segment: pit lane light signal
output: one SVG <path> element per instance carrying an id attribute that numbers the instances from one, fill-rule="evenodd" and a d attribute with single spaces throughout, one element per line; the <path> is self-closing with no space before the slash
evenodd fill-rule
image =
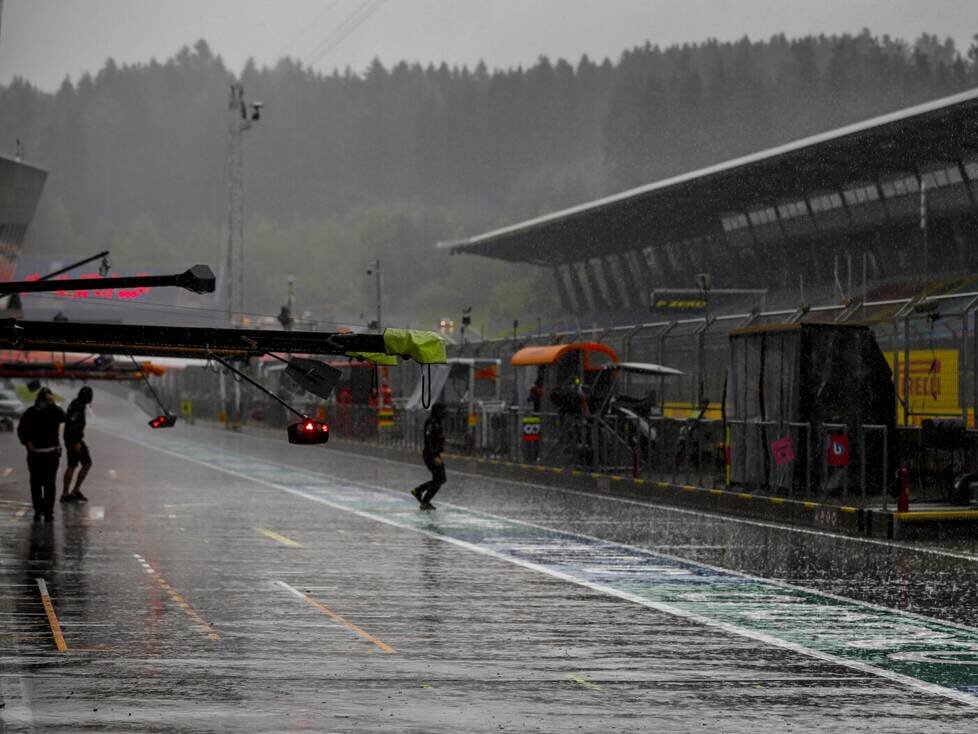
<path id="1" fill-rule="evenodd" d="M 148 424 L 152 429 L 165 428 L 169 428 L 175 425 L 177 420 L 177 416 L 173 414 L 164 414 L 156 417 L 149 421 Z"/>
<path id="2" fill-rule="evenodd" d="M 292 424 L 288 426 L 288 439 L 291 444 L 306 445 L 324 444 L 328 442 L 329 438 L 329 426 L 324 422 L 307 418 L 302 421 Z"/>

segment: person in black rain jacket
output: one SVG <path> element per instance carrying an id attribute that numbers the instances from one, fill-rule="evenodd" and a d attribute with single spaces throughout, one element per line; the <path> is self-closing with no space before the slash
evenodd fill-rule
<path id="1" fill-rule="evenodd" d="M 60 447 L 59 432 L 60 425 L 66 421 L 66 413 L 54 403 L 52 391 L 43 386 L 37 393 L 34 405 L 26 410 L 18 425 L 18 438 L 26 448 L 32 500 L 35 513 L 34 520 L 53 520 L 53 510 L 56 493 L 56 483 L 61 451 Z"/>
<path id="2" fill-rule="evenodd" d="M 424 445 L 422 453 L 423 460 L 427 468 L 431 471 L 432 479 L 413 489 L 411 493 L 420 503 L 420 509 L 427 510 L 436 509 L 431 503 L 432 499 L 446 482 L 446 473 L 442 455 L 444 448 L 444 432 L 442 423 L 445 413 L 445 406 L 439 402 L 433 405 L 429 416 L 424 425 Z"/>
<path id="3" fill-rule="evenodd" d="M 84 432 L 86 424 L 86 407 L 91 404 L 93 397 L 93 389 L 86 385 L 80 389 L 76 398 L 69 405 L 63 434 L 67 460 L 67 467 L 63 480 L 62 502 L 84 502 L 88 500 L 81 491 L 81 487 L 92 466 L 92 459 L 87 445 L 84 440 Z M 71 485 L 75 469 L 81 465 L 73 491 Z"/>

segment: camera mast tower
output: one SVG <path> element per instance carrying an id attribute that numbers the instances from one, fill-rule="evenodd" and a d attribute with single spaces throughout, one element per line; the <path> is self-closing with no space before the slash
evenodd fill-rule
<path id="1" fill-rule="evenodd" d="M 243 176 L 243 134 L 259 120 L 262 103 L 257 101 L 249 106 L 245 101 L 242 84 L 235 83 L 230 85 L 230 93 L 228 105 L 228 128 L 226 161 L 227 205 L 227 244 L 224 280 L 226 296 L 228 326 L 243 325 L 244 315 Z"/>

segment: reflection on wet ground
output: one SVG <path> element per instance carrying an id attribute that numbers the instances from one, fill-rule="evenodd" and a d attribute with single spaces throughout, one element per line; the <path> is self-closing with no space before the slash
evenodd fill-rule
<path id="1" fill-rule="evenodd" d="M 201 428 L 177 427 L 159 446 L 182 456 L 152 449 L 156 437 L 123 406 L 97 405 L 103 430 L 92 430 L 90 443 L 97 463 L 87 488 L 91 503 L 58 508 L 54 524 L 32 524 L 29 513 L 17 515 L 27 498 L 22 452 L 9 435 L 0 436 L 0 456 L 14 471 L 0 487 L 0 692 L 2 730 L 123 731 L 650 731 L 781 731 L 798 728 L 832 731 L 970 731 L 975 710 L 958 701 L 829 659 L 821 659 L 606 592 L 614 573 L 631 568 L 626 551 L 603 550 L 608 565 L 590 568 L 591 587 L 546 565 L 570 562 L 524 541 L 512 557 L 512 519 L 659 551 L 665 554 L 968 624 L 974 605 L 973 561 L 717 519 L 502 482 L 450 475 L 439 514 L 423 522 L 403 509 L 400 495 L 364 487 L 410 488 L 425 474 L 422 468 Z M 490 512 L 501 519 L 483 521 L 450 506 Z M 255 465 L 277 481 L 247 478 Z M 68 651 L 58 652 L 53 624 L 61 631 Z M 275 470 L 270 461 L 310 471 Z M 667 565 L 657 562 L 656 578 L 669 576 Z M 115 435 L 131 430 L 138 444 Z"/>

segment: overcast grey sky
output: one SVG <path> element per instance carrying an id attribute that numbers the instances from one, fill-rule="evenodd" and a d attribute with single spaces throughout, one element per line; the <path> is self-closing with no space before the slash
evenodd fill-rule
<path id="1" fill-rule="evenodd" d="M 168 58 L 181 46 L 202 37 L 237 71 L 249 55 L 267 64 L 287 53 L 321 69 L 348 65 L 361 70 L 375 56 L 386 62 L 401 60 L 475 64 L 481 58 L 492 67 L 531 63 L 539 54 L 576 60 L 581 54 L 616 57 L 624 49 L 648 40 L 663 45 L 712 37 L 731 39 L 746 35 L 760 39 L 782 31 L 792 36 L 816 33 L 858 32 L 862 27 L 912 40 L 922 32 L 954 37 L 960 49 L 966 49 L 978 27 L 978 0 L 573 0 L 5 0 L 0 41 L 0 84 L 19 74 L 45 89 L 54 89 L 67 74 L 76 79 L 85 71 L 96 71 L 110 55 L 119 63 Z"/>

